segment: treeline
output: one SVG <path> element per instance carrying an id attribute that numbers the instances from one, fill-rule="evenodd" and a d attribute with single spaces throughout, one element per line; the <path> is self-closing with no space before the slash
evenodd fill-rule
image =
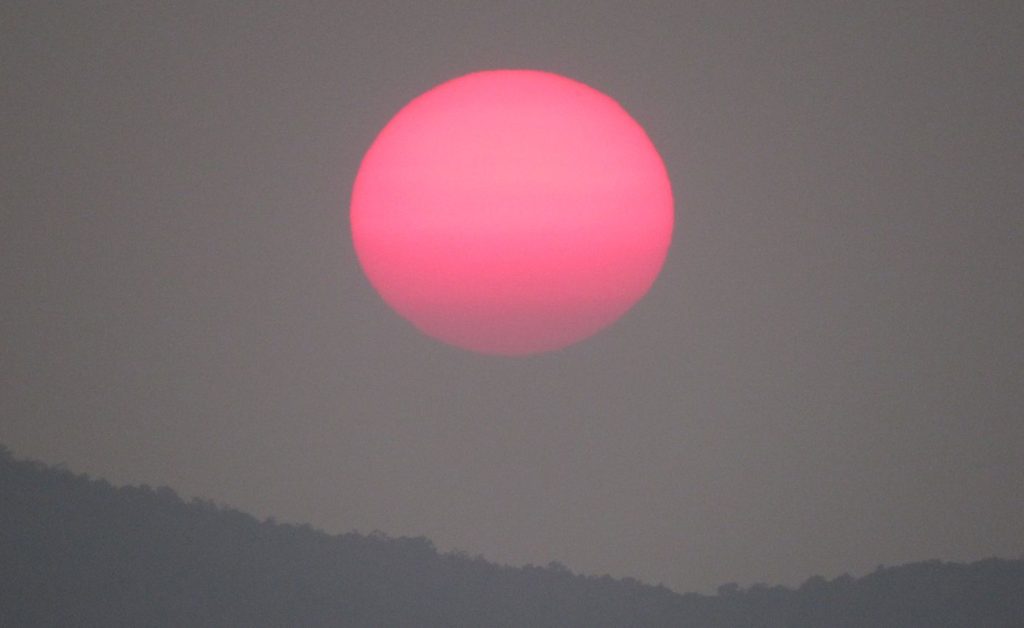
<path id="1" fill-rule="evenodd" d="M 169 488 L 121 487 L 35 462 L 16 460 L 0 445 L 0 626 L 474 626 L 606 626 L 730 628 L 826 627 L 831 628 L 1024 628 L 1024 561 L 991 559 L 967 565 L 935 561 L 880 569 L 864 577 L 812 578 L 796 589 L 758 585 L 745 589 L 725 584 L 716 595 L 679 594 L 632 580 L 576 575 L 562 565 L 507 567 L 457 553 L 440 554 L 428 539 L 353 534 L 329 535 L 309 527 L 277 524 L 201 500 L 183 501 Z"/>

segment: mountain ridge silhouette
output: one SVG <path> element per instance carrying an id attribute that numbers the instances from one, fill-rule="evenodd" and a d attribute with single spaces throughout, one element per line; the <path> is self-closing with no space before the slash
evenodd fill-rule
<path id="1" fill-rule="evenodd" d="M 858 579 L 847 575 L 830 580 L 814 575 L 796 589 L 759 584 L 743 589 L 734 584 L 722 585 L 716 595 L 683 594 L 630 579 L 579 575 L 555 561 L 545 566 L 506 567 L 460 552 L 441 553 L 425 537 L 390 537 L 380 533 L 331 535 L 308 526 L 262 520 L 203 499 L 183 500 L 169 487 L 116 486 L 57 466 L 17 459 L 0 444 L 0 626 L 669 626 L 711 628 L 868 628 L 1024 628 L 1024 561 L 992 558 L 968 564 L 928 561 L 878 569 Z"/>

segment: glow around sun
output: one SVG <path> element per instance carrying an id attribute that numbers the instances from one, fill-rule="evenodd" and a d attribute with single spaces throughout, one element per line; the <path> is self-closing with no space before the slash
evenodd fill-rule
<path id="1" fill-rule="evenodd" d="M 411 101 L 390 120 L 367 151 L 356 177 L 351 204 L 351 226 L 356 252 L 367 277 L 384 301 L 423 333 L 450 344 L 481 353 L 521 355 L 558 349 L 592 336 L 621 317 L 649 290 L 664 262 L 673 231 L 673 197 L 664 163 L 644 130 L 615 100 L 584 84 L 555 74 L 521 69 L 476 72 L 441 84 Z"/>

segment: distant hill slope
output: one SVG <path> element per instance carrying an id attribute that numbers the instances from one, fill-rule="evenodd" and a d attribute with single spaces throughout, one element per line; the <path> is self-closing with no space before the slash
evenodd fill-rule
<path id="1" fill-rule="evenodd" d="M 1024 628 L 1024 561 L 988 560 L 968 565 L 932 562 L 882 569 L 862 578 L 810 579 L 797 590 L 757 586 L 744 590 L 726 586 L 716 596 L 686 595 L 628 580 L 574 575 L 562 566 L 511 568 L 459 555 L 439 554 L 428 540 L 352 534 L 331 536 L 308 527 L 274 524 L 202 501 L 183 502 L 170 488 L 119 487 L 34 462 L 18 461 L 0 446 L 0 626 L 276 626 L 489 626 L 668 626 L 710 628 L 826 627 L 831 628 Z"/>

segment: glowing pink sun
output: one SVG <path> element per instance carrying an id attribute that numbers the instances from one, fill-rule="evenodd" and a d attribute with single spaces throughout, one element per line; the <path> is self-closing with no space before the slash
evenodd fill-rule
<path id="1" fill-rule="evenodd" d="M 411 101 L 382 130 L 365 155 L 355 181 L 351 205 L 351 226 L 357 256 L 370 282 L 391 307 L 427 335 L 459 347 L 484 353 L 521 355 L 561 348 L 590 336 L 617 320 L 648 291 L 664 263 L 673 231 L 673 198 L 666 167 L 644 130 L 615 100 L 581 83 L 552 73 L 523 70 L 501 70 L 473 73 L 439 85 Z"/>

